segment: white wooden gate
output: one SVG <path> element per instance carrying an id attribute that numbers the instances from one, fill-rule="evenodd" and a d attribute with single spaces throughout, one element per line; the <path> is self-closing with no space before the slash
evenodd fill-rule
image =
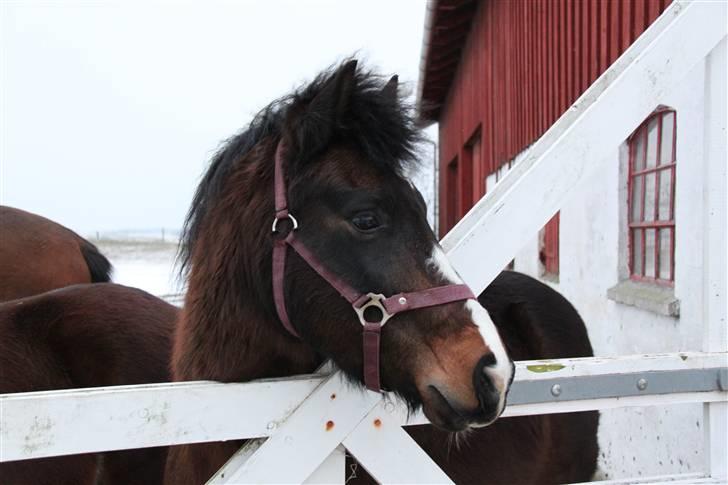
<path id="1" fill-rule="evenodd" d="M 0 461 L 5 461 L 153 446 L 252 438 L 210 481 L 214 483 L 344 483 L 344 447 L 381 483 L 450 483 L 449 479 L 400 426 L 427 422 L 422 414 L 407 420 L 403 405 L 370 391 L 352 389 L 336 371 L 314 375 L 238 384 L 200 382 L 116 387 L 0 395 Z M 726 43 L 726 2 L 676 2 L 592 85 L 532 148 L 497 187 L 479 202 L 444 239 L 442 245 L 463 279 L 479 294 L 514 255 L 515 250 L 557 211 L 573 187 L 583 182 L 599 165 L 659 103 L 665 90 L 677 83 L 720 42 Z M 705 266 L 706 290 L 702 296 L 706 310 L 704 352 L 527 362 L 519 362 L 505 416 L 527 415 L 620 407 L 705 402 L 706 449 L 710 459 L 705 473 L 683 477 L 691 482 L 727 480 L 728 348 L 726 329 L 726 165 L 711 181 L 705 199 L 716 220 L 706 226 L 704 251 L 711 264 Z M 705 156 L 726 159 L 725 112 L 719 110 L 706 126 L 710 144 Z M 726 100 L 726 86 L 711 86 L 719 100 Z M 486 247 L 489 257 L 472 257 Z"/>

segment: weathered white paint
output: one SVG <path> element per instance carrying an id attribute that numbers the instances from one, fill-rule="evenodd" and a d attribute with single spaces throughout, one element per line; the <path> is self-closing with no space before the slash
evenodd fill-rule
<path id="1" fill-rule="evenodd" d="M 349 471 L 345 469 L 346 457 L 346 449 L 341 445 L 334 449 L 334 450 L 305 481 L 304 484 L 314 485 L 329 484 L 344 484 Z"/>
<path id="2" fill-rule="evenodd" d="M 626 175 L 627 154 L 625 140 L 615 144 L 601 165 L 561 208 L 560 237 L 560 273 L 558 281 L 545 280 L 570 300 L 585 320 L 596 355 L 620 355 L 644 352 L 674 352 L 684 350 L 726 351 L 726 234 L 726 156 L 725 135 L 726 77 L 725 38 L 679 82 L 664 91 L 653 107 L 662 104 L 677 111 L 676 246 L 676 276 L 674 294 L 680 301 L 680 318 L 668 317 L 608 300 L 607 291 L 625 277 Z M 701 404 L 683 404 L 659 407 L 611 410 L 602 413 L 600 424 L 600 467 L 611 477 L 629 477 L 694 472 L 716 464 L 725 471 L 727 425 L 720 409 L 726 404 L 711 404 L 704 415 Z M 537 227 L 533 227 L 531 242 L 516 256 L 515 269 L 539 277 L 538 268 Z M 718 444 L 714 447 L 704 446 L 711 441 Z M 628 131 L 639 126 L 640 118 Z"/>
<path id="3" fill-rule="evenodd" d="M 688 473 L 690 474 L 667 475 L 645 477 L 624 479 L 584 482 L 580 484 L 571 484 L 574 485 L 586 485 L 587 483 L 591 485 L 631 485 L 636 484 L 645 485 L 670 484 L 668 485 L 686 484 L 693 485 L 707 483 L 721 483 L 721 482 L 702 473 Z"/>
<path id="4" fill-rule="evenodd" d="M 93 449 L 119 449 L 156 446 L 174 443 L 203 442 L 267 436 L 280 423 L 322 382 L 323 377 L 299 376 L 285 381 L 273 380 L 239 384 L 225 384 L 200 382 L 117 387 L 25 393 L 0 395 L 0 461 L 6 461 L 78 453 Z"/>
<path id="5" fill-rule="evenodd" d="M 448 476 L 439 468 L 400 426 L 408 420 L 406 410 L 401 406 L 397 406 L 392 402 L 382 401 L 365 417 L 357 427 L 344 441 L 344 445 L 379 483 L 434 483 L 443 484 L 452 483 Z"/>
<path id="6" fill-rule="evenodd" d="M 728 68 L 728 50 L 726 38 L 706 58 L 705 75 L 704 111 L 705 147 L 703 167 L 704 188 L 703 233 L 703 283 L 703 316 L 706 322 L 703 339 L 703 350 L 728 351 L 728 274 L 728 205 L 727 118 L 726 111 L 728 104 L 726 72 Z M 707 469 L 712 477 L 728 480 L 728 402 L 704 405 L 704 424 L 707 453 Z"/>
<path id="7" fill-rule="evenodd" d="M 354 388 L 334 375 L 330 377 L 317 375 L 234 384 L 200 382 L 54 391 L 0 395 L 0 428 L 3 447 L 0 461 L 89 452 L 209 441 L 273 437 L 295 453 L 316 439 L 331 451 L 357 428 L 369 431 L 363 408 L 370 414 L 381 408 L 400 424 L 423 424 L 428 422 L 421 412 L 408 421 L 406 409 L 395 401 L 381 400 L 375 393 Z M 718 368 L 726 365 L 726 353 L 684 353 L 517 362 L 514 386 L 557 378 L 563 379 L 620 374 L 633 375 L 635 380 L 644 372 Z M 726 392 L 650 395 L 623 398 L 552 402 L 548 395 L 541 404 L 509 405 L 502 416 L 510 416 L 606 408 L 618 406 L 638 406 L 728 400 Z M 248 444 L 245 451 L 225 465 L 227 477 L 263 446 L 263 441 Z M 549 372 L 532 372 L 528 366 L 555 365 L 561 369 Z M 316 463 L 310 469 L 301 471 L 302 479 L 313 473 Z M 328 452 L 322 451 L 316 454 L 323 460 Z M 334 426 L 326 432 L 327 421 L 332 421 Z"/>
<path id="8" fill-rule="evenodd" d="M 271 432 L 270 438 L 253 452 L 247 459 L 229 463 L 214 476 L 213 480 L 229 483 L 303 483 L 337 447 L 362 419 L 381 399 L 380 395 L 370 391 L 355 389 L 341 378 L 339 372 L 327 377 L 324 381 L 297 409 L 298 410 Z"/>

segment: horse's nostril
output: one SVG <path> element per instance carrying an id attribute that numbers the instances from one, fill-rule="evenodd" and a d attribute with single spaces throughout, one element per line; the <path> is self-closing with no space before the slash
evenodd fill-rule
<path id="1" fill-rule="evenodd" d="M 500 398 L 500 394 L 494 382 L 492 371 L 497 362 L 495 356 L 491 353 L 483 356 L 476 365 L 473 376 L 475 390 L 482 409 L 487 410 L 498 405 Z"/>
<path id="2" fill-rule="evenodd" d="M 488 366 L 489 367 L 493 367 L 497 364 L 497 360 L 494 353 L 493 355 L 492 351 L 491 353 L 487 354 L 480 359 L 479 364 L 483 366 L 483 371 L 485 372 Z"/>

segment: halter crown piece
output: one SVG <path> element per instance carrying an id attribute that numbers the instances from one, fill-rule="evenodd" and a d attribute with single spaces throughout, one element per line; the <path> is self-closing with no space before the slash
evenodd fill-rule
<path id="1" fill-rule="evenodd" d="M 283 144 L 281 140 L 276 148 L 274 168 L 275 214 L 271 232 L 278 233 L 278 222 L 287 218 L 292 225 L 287 235 L 274 240 L 272 259 L 272 273 L 274 302 L 278 316 L 286 330 L 294 336 L 301 338 L 292 324 L 286 310 L 284 291 L 285 265 L 288 245 L 292 248 L 304 261 L 335 289 L 351 304 L 363 327 L 363 367 L 364 381 L 367 388 L 376 392 L 381 392 L 379 365 L 381 330 L 385 323 L 398 313 L 475 298 L 470 288 L 463 284 L 452 284 L 409 293 L 400 293 L 389 297 L 372 293 L 362 293 L 354 289 L 340 277 L 330 272 L 320 261 L 294 234 L 299 227 L 296 218 L 288 212 L 286 187 L 283 172 Z M 365 317 L 365 311 L 373 306 L 381 312 L 379 321 L 368 321 Z"/>

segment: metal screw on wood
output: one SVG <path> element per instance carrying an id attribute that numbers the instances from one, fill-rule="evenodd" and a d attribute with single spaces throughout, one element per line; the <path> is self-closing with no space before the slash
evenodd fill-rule
<path id="1" fill-rule="evenodd" d="M 637 382 L 637 388 L 641 391 L 645 390 L 647 388 L 648 384 L 647 380 L 643 378 L 640 378 Z"/>
<path id="2" fill-rule="evenodd" d="M 561 386 L 558 384 L 554 384 L 551 388 L 551 394 L 556 397 L 560 396 L 562 392 Z"/>

